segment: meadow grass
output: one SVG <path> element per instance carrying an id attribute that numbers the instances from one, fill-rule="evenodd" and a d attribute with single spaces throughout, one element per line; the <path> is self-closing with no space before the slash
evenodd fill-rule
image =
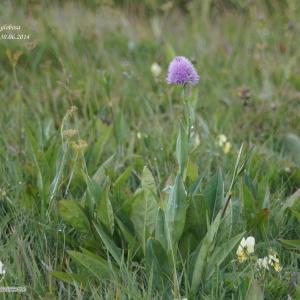
<path id="1" fill-rule="evenodd" d="M 2 293 L 3 299 L 124 299 L 170 299 L 188 297 L 192 299 L 288 299 L 299 299 L 299 290 L 300 108 L 300 23 L 300 5 L 290 0 L 284 11 L 267 12 L 257 2 L 246 11 L 226 10 L 209 17 L 200 12 L 198 1 L 192 1 L 189 11 L 183 12 L 174 8 L 150 15 L 117 7 L 101 6 L 95 9 L 78 4 L 16 5 L 6 0 L 0 6 L 1 24 L 21 25 L 21 32 L 32 35 L 28 41 L 0 39 L 0 97 L 1 101 L 0 154 L 1 162 L 0 193 L 1 233 L 0 258 L 6 270 L 0 286 L 27 286 L 26 294 Z M 176 258 L 171 270 L 164 263 L 165 254 L 157 255 L 162 246 L 151 218 L 155 209 L 166 210 L 170 190 L 176 186 L 180 157 L 176 156 L 177 137 L 184 112 L 181 87 L 169 86 L 165 80 L 168 65 L 175 55 L 184 55 L 192 60 L 201 77 L 199 84 L 186 90 L 186 94 L 195 113 L 188 160 L 185 165 L 184 184 L 188 192 L 190 204 L 180 241 L 166 253 L 170 257 Z M 238 263 L 235 253 L 241 236 L 255 236 L 255 254 L 247 262 Z M 282 271 L 268 270 L 262 274 L 255 269 L 255 257 L 265 257 L 271 249 L 276 252 L 282 266 Z M 207 254 L 199 263 L 204 269 L 197 289 L 193 289 L 190 276 L 197 250 L 203 254 L 210 227 L 213 238 L 207 246 Z M 222 230 L 216 231 L 217 209 L 223 210 L 225 196 L 230 197 L 228 217 L 221 224 Z M 221 244 L 231 249 L 215 267 L 211 258 Z M 219 144 L 220 134 L 225 135 L 231 147 L 227 152 Z M 143 212 L 149 212 L 149 217 L 143 219 L 147 224 L 142 233 L 137 230 Z M 153 76 L 151 66 L 155 61 L 162 69 L 161 75 Z M 238 237 L 233 248 L 224 243 L 234 237 Z M 235 166 L 240 152 L 240 172 L 235 174 Z M 167 278 L 160 278 L 162 272 L 173 274 Z M 234 175 L 234 186 L 229 190 Z"/>

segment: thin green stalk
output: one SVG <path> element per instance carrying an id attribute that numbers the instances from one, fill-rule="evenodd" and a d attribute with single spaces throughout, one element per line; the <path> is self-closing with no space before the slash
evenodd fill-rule
<path id="1" fill-rule="evenodd" d="M 63 154 L 62 158 L 57 175 L 55 177 L 54 185 L 51 192 L 50 197 L 48 209 L 47 214 L 48 216 L 51 209 L 53 200 L 55 196 L 56 192 L 57 191 L 59 182 L 62 175 L 63 170 L 66 162 L 67 149 L 67 145 L 63 145 Z"/>
<path id="2" fill-rule="evenodd" d="M 54 180 L 53 186 L 50 191 L 50 197 L 49 204 L 47 212 L 47 215 L 49 215 L 52 205 L 53 200 L 55 196 L 62 173 L 66 163 L 66 158 L 68 150 L 68 141 L 64 141 L 64 136 L 63 132 L 64 128 L 64 124 L 67 119 L 72 113 L 72 109 L 65 114 L 65 115 L 62 121 L 62 124 L 60 130 L 62 145 L 63 153 L 59 168 Z"/>
<path id="3" fill-rule="evenodd" d="M 188 135 L 188 141 L 190 141 L 191 129 L 191 117 L 190 106 L 187 100 L 186 99 L 186 85 L 184 85 L 183 88 L 183 93 L 182 91 L 183 96 L 184 110 L 184 118 L 186 123 Z"/>
<path id="4" fill-rule="evenodd" d="M 76 152 L 76 153 L 73 166 L 72 167 L 72 168 L 69 180 L 68 181 L 67 186 L 65 192 L 65 197 L 67 196 L 71 182 L 73 178 L 74 174 L 77 161 L 78 157 L 78 152 Z"/>
<path id="5" fill-rule="evenodd" d="M 243 148 L 243 144 L 242 144 L 239 151 L 235 166 L 231 182 L 229 189 L 226 196 L 225 206 L 224 207 L 221 216 L 223 218 L 225 214 L 230 201 L 231 200 L 233 188 L 239 176 L 243 170 L 245 166 L 246 162 L 244 162 L 240 168 L 238 168 L 241 158 L 241 156 Z"/>

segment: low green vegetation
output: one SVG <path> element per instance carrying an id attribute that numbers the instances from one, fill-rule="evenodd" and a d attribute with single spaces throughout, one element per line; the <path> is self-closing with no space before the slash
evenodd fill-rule
<path id="1" fill-rule="evenodd" d="M 3 299 L 267 299 L 299 299 L 300 203 L 300 22 L 300 7 L 297 1 L 290 0 L 283 5 L 265 6 L 259 0 L 245 6 L 228 0 L 223 8 L 220 1 L 189 1 L 188 6 L 157 3 L 148 15 L 138 4 L 85 5 L 78 3 L 13 3 L 9 1 L 0 4 L 1 25 L 18 25 L 21 29 L 9 30 L 15 34 L 30 34 L 30 39 L 14 40 L 2 37 L 8 30 L 2 27 L 0 43 L 0 97 L 1 101 L 0 122 L 0 215 L 0 261 L 0 287 L 26 287 L 26 294 L 2 293 Z M 166 79 L 168 64 L 177 55 L 184 55 L 192 61 L 200 76 L 200 82 L 194 86 L 167 85 Z"/>

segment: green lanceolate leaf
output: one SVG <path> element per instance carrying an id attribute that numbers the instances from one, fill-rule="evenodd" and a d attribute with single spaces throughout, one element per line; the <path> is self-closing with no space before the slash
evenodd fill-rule
<path id="1" fill-rule="evenodd" d="M 127 242 L 128 246 L 128 250 L 135 252 L 138 247 L 138 241 L 134 235 L 126 226 L 123 222 L 123 221 L 116 217 L 116 222 L 118 226 L 122 235 L 122 238 Z"/>
<path id="2" fill-rule="evenodd" d="M 134 225 L 135 231 L 138 237 L 142 244 L 143 250 L 145 250 L 146 242 L 147 238 L 151 236 L 154 230 L 159 207 L 156 198 L 156 188 L 155 184 L 154 179 L 149 169 L 146 166 L 143 171 L 142 178 L 142 186 L 141 188 L 134 198 L 131 208 L 131 213 L 130 217 Z"/>
<path id="3" fill-rule="evenodd" d="M 248 227 L 251 227 L 255 221 L 255 216 L 257 211 L 256 202 L 256 201 L 253 194 L 246 183 L 244 182 L 243 181 L 242 189 L 242 193 L 243 207 L 245 218 L 247 219 L 247 223 Z"/>
<path id="4" fill-rule="evenodd" d="M 164 211 L 160 208 L 159 208 L 156 222 L 155 231 L 155 239 L 159 241 L 165 250 L 166 248 L 167 250 L 167 240 L 166 231 L 165 224 L 166 226 L 165 219 L 165 215 Z"/>
<path id="5" fill-rule="evenodd" d="M 111 236 L 108 235 L 105 231 L 101 224 L 97 224 L 93 223 L 95 229 L 106 248 L 110 254 L 115 260 L 118 264 L 120 267 L 121 263 L 122 255 L 122 250 L 119 248 L 117 246 Z"/>
<path id="6" fill-rule="evenodd" d="M 114 156 L 112 156 L 106 160 L 97 170 L 92 177 L 93 178 L 86 178 L 86 182 L 87 186 L 84 196 L 85 201 L 84 202 L 85 207 L 88 211 L 90 215 L 93 215 L 95 208 L 103 197 L 103 192 L 104 194 L 105 190 L 109 188 L 110 184 L 110 179 L 107 175 L 108 170 L 110 169 L 113 161 Z"/>
<path id="7" fill-rule="evenodd" d="M 113 185 L 115 190 L 117 190 L 121 189 L 126 182 L 129 177 L 130 177 L 133 167 L 134 166 L 130 166 L 128 167 L 127 167 L 123 173 L 117 178 Z"/>
<path id="8" fill-rule="evenodd" d="M 142 189 L 149 193 L 150 193 L 154 196 L 156 193 L 156 186 L 154 178 L 151 172 L 147 166 L 145 166 L 143 170 L 142 177 L 141 176 L 141 181 Z"/>
<path id="9" fill-rule="evenodd" d="M 176 149 L 176 154 L 177 160 L 179 167 L 180 174 L 183 175 L 183 173 L 186 167 L 188 159 L 188 136 L 186 131 L 182 125 L 181 123 L 179 133 L 177 140 Z"/>
<path id="10" fill-rule="evenodd" d="M 208 215 L 208 205 L 203 196 L 202 195 L 198 195 L 196 196 L 192 196 L 191 199 L 190 203 L 187 210 L 187 216 L 185 228 L 185 232 L 190 232 L 196 237 L 197 241 L 201 240 L 204 236 L 207 230 L 206 216 Z"/>
<path id="11" fill-rule="evenodd" d="M 247 292 L 246 296 L 246 300 L 263 300 L 264 298 L 264 294 L 262 290 L 257 281 L 258 280 L 253 279 Z"/>
<path id="12" fill-rule="evenodd" d="M 242 238 L 244 234 L 244 232 L 240 234 L 239 234 L 222 244 L 217 246 L 210 257 L 208 257 L 207 266 L 206 270 L 207 270 L 205 278 L 208 280 L 213 274 L 216 268 L 220 266 L 226 258 L 231 252 L 235 246 L 239 243 Z"/>
<path id="13" fill-rule="evenodd" d="M 77 230 L 86 232 L 90 230 L 90 226 L 89 221 L 82 207 L 77 201 L 73 200 L 60 200 L 58 204 L 59 213 L 66 223 L 77 229 Z"/>
<path id="14" fill-rule="evenodd" d="M 113 210 L 109 197 L 109 192 L 108 188 L 107 188 L 104 195 L 100 201 L 100 203 L 97 210 L 97 216 L 99 219 L 99 221 L 103 223 L 109 231 L 111 235 L 113 234 L 114 230 L 114 217 Z"/>
<path id="15" fill-rule="evenodd" d="M 173 246 L 180 238 L 183 232 L 184 227 L 186 218 L 187 202 L 187 197 L 184 185 L 180 174 L 178 174 L 175 180 L 175 182 L 169 197 L 165 214 L 166 228 L 168 236 L 169 244 L 169 248 Z"/>
<path id="16" fill-rule="evenodd" d="M 127 124 L 124 117 L 124 113 L 120 110 L 118 113 L 114 122 L 114 132 L 116 140 L 119 145 L 123 145 L 125 141 L 125 139 L 128 133 L 128 129 Z"/>
<path id="17" fill-rule="evenodd" d="M 197 179 L 198 175 L 198 166 L 194 161 L 189 158 L 187 164 L 187 166 L 184 173 L 184 178 L 187 178 L 191 180 L 191 181 L 195 181 Z"/>
<path id="18" fill-rule="evenodd" d="M 172 275 L 172 268 L 166 252 L 160 242 L 154 239 L 148 239 L 146 247 L 146 266 L 148 274 L 150 274 L 152 269 L 154 276 L 154 283 L 156 287 L 164 287 L 171 277 Z"/>
<path id="19" fill-rule="evenodd" d="M 191 282 L 191 289 L 193 293 L 196 293 L 198 287 L 203 279 L 205 273 L 205 269 L 207 266 L 208 256 L 209 254 L 213 249 L 216 235 L 219 228 L 221 217 L 221 211 L 216 217 L 212 224 L 209 227 L 207 233 L 203 239 L 200 243 L 198 248 L 196 251 L 195 256 L 195 260 L 193 261 Z"/>
<path id="20" fill-rule="evenodd" d="M 88 283 L 88 278 L 84 277 L 84 276 L 79 274 L 71 273 L 60 272 L 56 271 L 57 272 L 51 272 L 51 275 L 60 280 L 66 283 L 74 285 L 79 285 L 84 288 Z"/>
<path id="21" fill-rule="evenodd" d="M 83 266 L 93 275 L 98 279 L 102 280 L 106 280 L 111 278 L 112 276 L 112 270 L 111 270 L 107 261 L 101 257 L 91 253 L 87 251 L 84 253 L 76 251 L 71 251 L 72 250 L 68 251 L 69 256 L 72 258 L 79 264 Z"/>
<path id="22" fill-rule="evenodd" d="M 208 184 L 207 188 L 205 189 L 204 194 L 205 198 L 210 209 L 210 212 L 211 220 L 213 220 L 221 208 L 223 204 L 224 200 L 224 183 L 222 174 L 220 170 L 211 178 L 211 179 Z"/>
<path id="23" fill-rule="evenodd" d="M 300 240 L 293 240 L 279 239 L 280 243 L 282 243 L 284 247 L 285 247 L 291 250 L 295 250 L 299 251 L 300 249 Z"/>
<path id="24" fill-rule="evenodd" d="M 114 161 L 114 155 L 113 155 L 107 159 L 97 170 L 94 174 L 92 178 L 93 181 L 100 185 L 102 185 L 105 180 L 106 180 L 107 176 L 106 174 L 108 169 L 111 168 L 112 164 Z"/>

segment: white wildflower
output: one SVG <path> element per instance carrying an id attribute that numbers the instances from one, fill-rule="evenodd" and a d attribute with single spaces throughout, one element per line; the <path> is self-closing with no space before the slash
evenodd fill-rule
<path id="1" fill-rule="evenodd" d="M 274 269 L 276 272 L 280 272 L 282 270 L 282 266 L 280 264 L 279 260 L 276 255 L 277 254 L 271 255 L 271 253 L 268 257 L 269 266 L 270 264 Z"/>
<path id="2" fill-rule="evenodd" d="M 247 259 L 250 254 L 254 252 L 255 240 L 256 239 L 252 236 L 248 236 L 246 240 L 243 236 L 243 238 L 241 241 L 236 253 L 239 262 L 243 262 Z"/>
<path id="3" fill-rule="evenodd" d="M 158 77 L 161 73 L 162 70 L 159 64 L 155 62 L 151 65 L 151 71 L 154 77 Z"/>
<path id="4" fill-rule="evenodd" d="M 218 137 L 218 144 L 223 150 L 224 154 L 228 154 L 231 148 L 231 144 L 228 140 L 226 136 L 224 134 L 220 134 Z"/>
<path id="5" fill-rule="evenodd" d="M 257 267 L 260 269 L 264 269 L 268 270 L 269 268 L 269 261 L 268 257 L 263 257 L 265 258 L 259 258 L 257 261 Z"/>
<path id="6" fill-rule="evenodd" d="M 223 134 L 220 134 L 218 137 L 218 143 L 220 147 L 224 147 L 223 146 L 226 142 L 227 141 L 227 137 Z"/>

